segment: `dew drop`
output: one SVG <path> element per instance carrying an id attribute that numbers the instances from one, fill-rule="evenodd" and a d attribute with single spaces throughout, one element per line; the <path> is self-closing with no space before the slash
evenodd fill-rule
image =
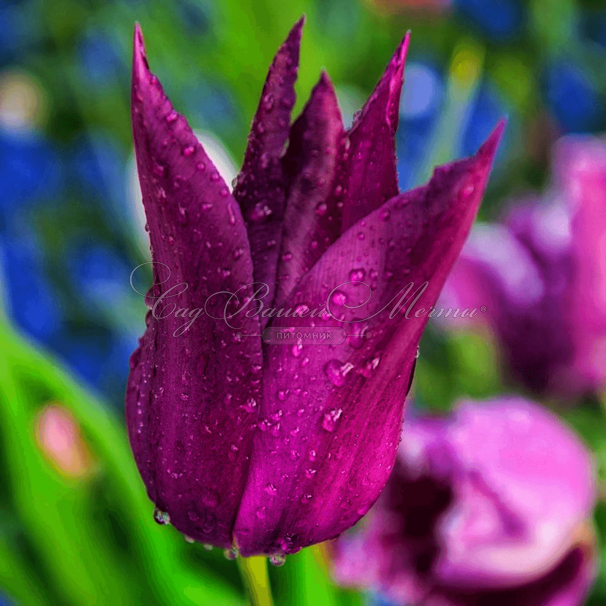
<path id="1" fill-rule="evenodd" d="M 380 364 L 381 356 L 377 355 L 371 359 L 366 362 L 363 367 L 360 371 L 361 374 L 368 378 L 369 378 Z"/>
<path id="2" fill-rule="evenodd" d="M 270 556 L 269 560 L 272 565 L 276 567 L 280 567 L 284 565 L 286 561 L 286 556 L 282 554 L 275 554 L 271 556 Z"/>
<path id="3" fill-rule="evenodd" d="M 257 518 L 261 519 L 265 519 L 267 514 L 266 512 L 266 508 L 264 507 L 260 507 L 262 508 L 257 509 L 256 514 Z"/>
<path id="4" fill-rule="evenodd" d="M 464 188 L 463 193 L 465 196 L 469 196 L 473 193 L 475 189 L 475 185 L 473 184 L 469 184 Z"/>
<path id="5" fill-rule="evenodd" d="M 162 525 L 166 525 L 170 523 L 170 517 L 168 513 L 166 512 L 161 511 L 157 506 L 154 510 L 154 512 L 153 517 L 157 524 Z"/>
<path id="6" fill-rule="evenodd" d="M 178 117 L 178 113 L 176 111 L 172 110 L 166 117 L 166 122 L 171 123 L 175 122 L 176 121 Z"/>
<path id="7" fill-rule="evenodd" d="M 272 212 L 268 205 L 262 202 L 258 202 L 254 207 L 250 215 L 250 219 L 255 222 L 261 222 L 266 220 L 272 213 Z"/>
<path id="8" fill-rule="evenodd" d="M 164 165 L 154 162 L 153 165 L 153 171 L 156 176 L 161 177 L 165 177 L 167 173 L 167 167 Z"/>
<path id="9" fill-rule="evenodd" d="M 236 218 L 233 206 L 229 203 L 227 209 L 228 210 L 229 222 L 229 224 L 233 226 L 234 225 L 236 224 Z"/>
<path id="10" fill-rule="evenodd" d="M 273 109 L 275 101 L 274 96 L 270 93 L 268 93 L 268 94 L 264 96 L 262 103 L 263 103 L 263 108 L 264 108 L 266 112 L 270 112 Z"/>
<path id="11" fill-rule="evenodd" d="M 350 273 L 349 277 L 352 282 L 357 282 L 362 281 L 365 277 L 366 273 L 364 269 L 363 268 L 359 268 L 357 269 L 353 269 Z"/>
<path id="12" fill-rule="evenodd" d="M 192 544 L 195 542 L 195 539 L 187 535 L 184 535 L 184 538 L 187 543 Z"/>
<path id="13" fill-rule="evenodd" d="M 225 549 L 223 553 L 225 558 L 231 561 L 233 561 L 237 559 L 237 553 L 236 549 L 232 547 L 233 548 Z"/>
<path id="14" fill-rule="evenodd" d="M 182 154 L 187 157 L 192 156 L 195 152 L 195 148 L 193 145 L 189 145 L 185 147 L 184 147 L 182 151 Z"/>
<path id="15" fill-rule="evenodd" d="M 346 294 L 341 291 L 336 290 L 333 294 L 331 298 L 331 302 L 335 305 L 337 306 L 341 306 L 345 305 L 347 301 L 347 297 Z"/>
<path id="16" fill-rule="evenodd" d="M 197 164 L 196 167 L 198 171 L 203 172 L 206 168 L 206 167 L 205 163 L 201 162 Z"/>
<path id="17" fill-rule="evenodd" d="M 333 359 L 325 365 L 324 372 L 329 379 L 335 386 L 339 387 L 345 384 L 347 374 L 353 369 L 353 365 L 349 363 L 342 364 L 338 359 Z"/>
<path id="18" fill-rule="evenodd" d="M 322 427 L 327 431 L 332 432 L 335 430 L 337 422 L 342 414 L 342 409 L 332 409 L 332 410 L 325 412 L 322 423 Z"/>

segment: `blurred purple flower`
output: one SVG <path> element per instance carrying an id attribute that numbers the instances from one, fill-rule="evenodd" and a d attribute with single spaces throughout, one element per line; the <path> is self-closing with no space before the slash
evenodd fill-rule
<path id="1" fill-rule="evenodd" d="M 494 329 L 501 344 L 505 364 L 510 374 L 534 392 L 553 395 L 561 399 L 575 398 L 598 390 L 606 381 L 606 293 L 606 144 L 598 139 L 584 138 L 565 138 L 558 147 L 555 166 L 556 182 L 545 200 L 529 200 L 513 205 L 502 225 L 478 225 L 473 231 L 444 289 L 439 306 L 464 309 L 485 308 L 487 313 L 478 313 L 472 322 L 486 322 Z M 450 326 L 463 325 L 461 318 L 451 319 Z"/>
<path id="2" fill-rule="evenodd" d="M 126 405 L 130 442 L 149 495 L 159 509 L 158 518 L 200 542 L 228 548 L 235 544 L 244 556 L 263 553 L 279 557 L 336 536 L 357 522 L 370 508 L 385 485 L 394 462 L 406 395 L 426 317 L 388 319 L 389 304 L 408 283 L 428 284 L 418 306 L 432 306 L 468 232 L 480 202 L 504 124 L 500 124 L 475 157 L 438 168 L 427 186 L 400 195 L 397 185 L 395 139 L 408 35 L 403 41 L 349 132 L 344 130 L 333 86 L 323 73 L 300 117 L 290 127 L 303 21 L 293 28 L 270 68 L 252 128 L 242 170 L 231 193 L 183 117 L 175 112 L 155 76 L 150 73 L 139 28 L 135 31 L 132 101 L 135 148 L 154 261 L 155 285 L 147 298 L 150 304 L 175 284 L 189 285 L 175 300 L 181 308 L 200 308 L 212 298 L 209 310 L 182 332 L 183 318 L 147 315 L 148 328 L 132 358 Z M 243 302 L 251 299 L 254 283 L 266 285 L 265 308 L 297 310 L 296 315 L 242 315 L 235 331 L 221 315 L 214 293 L 235 291 Z M 345 330 L 344 343 L 314 347 L 308 343 L 269 343 L 260 337 L 266 326 L 284 331 L 317 326 Z M 366 280 L 371 284 L 372 300 L 360 289 L 330 293 L 340 286 Z M 330 296 L 337 313 L 320 319 L 309 312 L 324 308 Z M 174 282 L 164 284 L 160 263 L 172 270 Z M 357 324 L 342 321 L 356 303 Z"/>
<path id="3" fill-rule="evenodd" d="M 342 537 L 335 548 L 335 576 L 341 583 L 365 586 L 381 592 L 403 606 L 581 606 L 595 576 L 597 567 L 590 517 L 596 496 L 590 454 L 571 430 L 553 414 L 535 404 L 518 398 L 504 398 L 484 403 L 461 402 L 449 417 L 407 419 L 394 473 L 365 526 Z"/>

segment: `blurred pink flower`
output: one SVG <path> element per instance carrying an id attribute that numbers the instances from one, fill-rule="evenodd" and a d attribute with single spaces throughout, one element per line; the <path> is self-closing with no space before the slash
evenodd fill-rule
<path id="1" fill-rule="evenodd" d="M 599 390 L 606 381 L 606 273 L 606 143 L 598 138 L 563 138 L 556 151 L 554 184 L 544 200 L 530 199 L 513 206 L 502 224 L 477 225 L 447 281 L 439 306 L 469 308 L 485 306 L 486 313 L 476 315 L 473 321 L 488 323 L 494 330 L 500 342 L 507 371 L 532 391 L 562 398 L 574 398 Z M 452 327 L 460 327 L 471 322 L 455 318 L 448 323 Z"/>
<path id="2" fill-rule="evenodd" d="M 61 405 L 52 403 L 46 406 L 37 417 L 35 425 L 35 432 L 38 445 L 45 457 L 60 474 L 74 478 L 79 478 L 87 475 L 91 468 L 91 455 L 82 437 L 79 425 L 70 412 Z"/>
<path id="3" fill-rule="evenodd" d="M 366 526 L 339 539 L 335 553 L 335 576 L 342 584 L 362 585 L 384 593 L 399 604 L 433 606 L 580 606 L 597 572 L 593 530 L 589 522 L 596 495 L 590 454 L 575 435 L 555 415 L 533 403 L 517 398 L 503 398 L 485 403 L 461 402 L 449 418 L 407 419 L 397 463 L 386 490 L 371 513 Z"/>

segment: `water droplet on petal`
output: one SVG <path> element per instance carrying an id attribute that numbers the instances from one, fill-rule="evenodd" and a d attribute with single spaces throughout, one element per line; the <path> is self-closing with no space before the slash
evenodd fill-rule
<path id="1" fill-rule="evenodd" d="M 268 93 L 268 94 L 264 96 L 262 103 L 263 103 L 263 108 L 264 108 L 266 112 L 270 112 L 273 109 L 275 101 L 274 96 L 270 93 Z"/>
<path id="2" fill-rule="evenodd" d="M 366 274 L 365 270 L 363 268 L 359 268 L 357 269 L 353 269 L 350 273 L 349 277 L 352 282 L 358 282 L 363 280 Z"/>
<path id="3" fill-rule="evenodd" d="M 237 559 L 237 553 L 236 549 L 232 547 L 233 548 L 225 549 L 224 552 L 224 557 L 229 560 L 233 561 Z"/>
<path id="4" fill-rule="evenodd" d="M 184 535 L 184 538 L 187 543 L 193 544 L 195 541 L 196 540 L 187 535 Z"/>
<path id="5" fill-rule="evenodd" d="M 342 292 L 337 290 L 333 294 L 331 298 L 331 302 L 335 305 L 337 306 L 341 306 L 345 305 L 347 301 L 347 297 L 345 293 Z"/>
<path id="6" fill-rule="evenodd" d="M 260 507 L 262 508 L 257 509 L 256 514 L 257 518 L 261 519 L 265 519 L 266 517 L 266 508 L 264 507 Z"/>
<path id="7" fill-rule="evenodd" d="M 188 157 L 194 154 L 195 150 L 195 148 L 193 145 L 189 145 L 185 147 L 184 147 L 182 151 L 183 155 L 187 157 Z"/>
<path id="8" fill-rule="evenodd" d="M 324 371 L 326 375 L 335 386 L 339 387 L 345 384 L 347 374 L 353 369 L 353 365 L 349 363 L 342 364 L 339 360 L 333 359 L 325 365 Z"/>
<path id="9" fill-rule="evenodd" d="M 369 378 L 379 365 L 380 364 L 381 356 L 377 355 L 366 362 L 360 372 L 365 377 Z"/>
<path id="10" fill-rule="evenodd" d="M 326 412 L 325 411 L 322 423 L 322 427 L 327 431 L 332 432 L 335 430 L 337 422 L 341 416 L 343 411 L 340 409 L 333 409 Z"/>
<path id="11" fill-rule="evenodd" d="M 271 556 L 270 556 L 269 560 L 272 565 L 276 567 L 280 567 L 284 565 L 286 561 L 286 556 L 282 554 L 275 554 Z"/>
<path id="12" fill-rule="evenodd" d="M 153 164 L 153 170 L 154 174 L 160 177 L 165 177 L 167 173 L 167 168 L 165 165 L 155 162 Z"/>
<path id="13" fill-rule="evenodd" d="M 250 219 L 255 222 L 261 222 L 266 220 L 272 213 L 272 212 L 268 205 L 263 202 L 258 202 L 255 206 L 251 212 Z"/>
<path id="14" fill-rule="evenodd" d="M 232 226 L 236 224 L 236 218 L 234 209 L 232 205 L 228 204 L 227 210 L 228 208 L 229 224 L 232 225 Z"/>
<path id="15" fill-rule="evenodd" d="M 168 513 L 166 512 L 161 511 L 160 509 L 156 507 L 153 514 L 154 518 L 155 521 L 160 525 L 166 525 L 170 523 L 170 517 Z"/>

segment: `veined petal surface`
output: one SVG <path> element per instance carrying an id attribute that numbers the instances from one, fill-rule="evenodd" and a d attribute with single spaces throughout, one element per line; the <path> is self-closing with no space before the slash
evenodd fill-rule
<path id="1" fill-rule="evenodd" d="M 131 359 L 126 401 L 127 424 L 132 450 L 151 499 L 159 509 L 169 514 L 172 525 L 198 541 L 231 547 L 232 528 L 246 480 L 260 394 L 261 344 L 259 336 L 242 338 L 240 334 L 259 335 L 260 327 L 257 318 L 239 318 L 229 325 L 223 317 L 227 300 L 226 295 L 214 295 L 223 291 L 236 292 L 244 300 L 253 280 L 252 262 L 244 223 L 238 205 L 183 117 L 175 112 L 156 77 L 149 70 L 139 26 L 135 30 L 132 88 L 132 119 L 138 170 L 149 229 L 154 269 L 154 284 L 147 297 L 148 306 L 147 329 Z"/>
<path id="2" fill-rule="evenodd" d="M 331 246 L 299 284 L 283 308 L 304 317 L 274 317 L 270 328 L 303 333 L 311 331 L 341 332 L 342 342 L 318 345 L 296 340 L 266 343 L 259 429 L 255 439 L 249 478 L 233 536 L 243 555 L 285 553 L 338 536 L 368 511 L 384 487 L 395 460 L 406 397 L 428 308 L 433 305 L 469 230 L 481 200 L 504 123 L 500 124 L 475 157 L 438 168 L 426 186 L 393 198 L 354 225 Z M 312 314 L 327 304 L 331 314 L 326 320 Z M 415 302 L 415 294 L 425 285 Z"/>

